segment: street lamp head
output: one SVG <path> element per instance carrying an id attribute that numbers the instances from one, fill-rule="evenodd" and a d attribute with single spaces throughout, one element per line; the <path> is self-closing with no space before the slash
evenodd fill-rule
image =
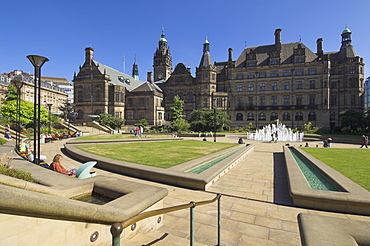
<path id="1" fill-rule="evenodd" d="M 49 59 L 45 57 L 36 55 L 28 55 L 27 57 L 30 61 L 34 67 L 42 67 L 42 66 L 45 62 L 49 61 Z"/>
<path id="2" fill-rule="evenodd" d="M 21 79 L 22 78 L 16 77 L 12 79 L 12 81 L 15 86 L 17 90 L 20 90 L 22 87 L 24 83 L 23 82 Z"/>
<path id="3" fill-rule="evenodd" d="M 51 103 L 47 103 L 47 105 L 49 108 L 50 109 L 51 108 L 53 104 Z"/>

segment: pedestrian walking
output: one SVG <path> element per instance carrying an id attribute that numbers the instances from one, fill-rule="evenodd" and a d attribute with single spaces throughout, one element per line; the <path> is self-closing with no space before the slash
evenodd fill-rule
<path id="1" fill-rule="evenodd" d="M 362 135 L 362 144 L 360 148 L 363 148 L 364 145 L 367 149 L 368 147 L 368 136 Z"/>

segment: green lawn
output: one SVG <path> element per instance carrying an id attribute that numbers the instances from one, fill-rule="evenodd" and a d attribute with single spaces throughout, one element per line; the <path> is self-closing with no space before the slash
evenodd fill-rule
<path id="1" fill-rule="evenodd" d="M 319 148 L 301 148 L 305 151 L 328 165 L 341 173 L 345 176 L 352 180 L 366 189 L 370 191 L 370 149 L 351 149 Z"/>
<path id="2" fill-rule="evenodd" d="M 115 135 L 107 134 L 104 134 L 100 135 L 94 135 L 78 138 L 76 139 L 79 140 L 98 140 L 115 139 L 137 139 L 140 137 L 137 137 L 132 134 L 113 134 Z M 144 134 L 143 133 L 142 138 L 150 137 L 148 138 L 167 138 L 171 137 L 171 136 L 170 132 L 169 134 L 157 135 L 148 135 Z"/>
<path id="3" fill-rule="evenodd" d="M 235 144 L 209 142 L 190 140 L 183 141 L 174 141 L 152 142 L 140 142 L 132 143 L 88 145 L 78 145 L 77 148 L 89 153 L 95 154 L 109 158 L 119 160 L 145 165 L 163 168 L 167 168 L 181 164 L 185 162 L 211 154 L 235 146 Z"/>

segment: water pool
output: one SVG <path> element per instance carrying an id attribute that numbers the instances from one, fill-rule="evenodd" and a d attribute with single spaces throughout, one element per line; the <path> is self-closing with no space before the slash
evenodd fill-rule
<path id="1" fill-rule="evenodd" d="M 345 190 L 333 180 L 316 167 L 305 157 L 302 154 L 295 150 L 291 148 L 289 148 L 291 153 L 298 165 L 305 177 L 307 181 L 312 189 L 320 190 L 333 191 L 345 192 Z"/>

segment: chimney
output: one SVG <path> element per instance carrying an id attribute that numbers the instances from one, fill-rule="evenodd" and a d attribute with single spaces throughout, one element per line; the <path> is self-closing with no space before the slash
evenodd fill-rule
<path id="1" fill-rule="evenodd" d="M 152 83 L 152 72 L 147 72 L 147 81 L 151 83 Z"/>
<path id="2" fill-rule="evenodd" d="M 274 34 L 275 36 L 275 45 L 276 49 L 280 51 L 281 49 L 281 33 L 282 29 L 276 29 Z"/>
<path id="3" fill-rule="evenodd" d="M 89 47 L 85 49 L 85 62 L 88 62 L 90 65 L 93 60 L 93 57 L 94 49 L 90 47 Z"/>
<path id="4" fill-rule="evenodd" d="M 322 38 L 318 38 L 316 44 L 317 42 L 317 55 L 320 57 L 324 56 L 323 55 L 323 40 Z"/>
<path id="5" fill-rule="evenodd" d="M 234 49 L 230 48 L 228 50 L 228 61 L 232 61 L 232 56 L 233 50 Z"/>

